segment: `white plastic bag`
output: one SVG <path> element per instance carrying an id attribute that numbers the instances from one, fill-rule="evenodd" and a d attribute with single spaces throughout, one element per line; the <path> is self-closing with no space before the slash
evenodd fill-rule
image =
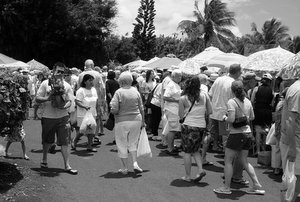
<path id="1" fill-rule="evenodd" d="M 145 127 L 143 127 L 141 131 L 141 133 L 139 139 L 137 150 L 137 157 L 144 156 L 152 157 L 152 154 L 150 146 L 148 139 L 148 138 Z"/>
<path id="2" fill-rule="evenodd" d="M 162 129 L 163 127 L 162 135 L 166 136 L 169 132 L 168 121 L 166 116 L 165 113 L 162 117 Z"/>
<path id="3" fill-rule="evenodd" d="M 88 111 L 87 111 L 80 126 L 80 133 L 87 134 L 94 134 L 96 129 L 96 122 L 94 117 L 93 116 L 92 112 L 90 110 Z"/>
<path id="4" fill-rule="evenodd" d="M 295 165 L 295 162 L 290 162 L 288 159 L 284 173 L 282 177 L 282 183 L 284 191 L 282 191 L 282 195 L 281 197 L 282 201 L 292 201 L 293 197 L 294 197 L 296 182 L 297 178 L 296 178 L 294 169 Z"/>
<path id="5" fill-rule="evenodd" d="M 266 144 L 269 145 L 276 145 L 275 129 L 275 124 L 272 124 L 271 128 L 270 129 L 266 138 Z"/>

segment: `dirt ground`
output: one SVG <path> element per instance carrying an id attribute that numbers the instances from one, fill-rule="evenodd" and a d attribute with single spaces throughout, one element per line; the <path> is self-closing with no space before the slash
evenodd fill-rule
<path id="1" fill-rule="evenodd" d="M 48 180 L 44 178 L 36 172 L 29 168 L 34 164 L 30 161 L 26 161 L 22 159 L 16 158 L 8 158 L 0 157 L 0 201 L 12 201 L 33 202 L 50 201 L 48 202 L 61 201 L 65 197 L 69 196 L 64 194 L 66 193 L 64 188 L 59 181 Z"/>

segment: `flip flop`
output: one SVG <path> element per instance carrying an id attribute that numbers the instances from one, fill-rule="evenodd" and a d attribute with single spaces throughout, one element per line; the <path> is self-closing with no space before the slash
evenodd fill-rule
<path id="1" fill-rule="evenodd" d="M 202 166 L 208 166 L 215 165 L 211 162 L 208 161 L 204 163 L 203 162 Z"/>
<path id="2" fill-rule="evenodd" d="M 70 169 L 72 168 L 68 169 L 65 169 L 65 172 L 73 175 L 77 175 L 78 173 L 78 171 L 74 169 Z"/>
<path id="3" fill-rule="evenodd" d="M 41 162 L 40 165 L 41 168 L 48 168 L 48 164 L 43 162 Z"/>
<path id="4" fill-rule="evenodd" d="M 182 180 L 186 182 L 191 182 L 193 181 L 185 176 L 184 176 L 180 178 L 182 179 L 180 180 Z"/>
<path id="5" fill-rule="evenodd" d="M 206 172 L 203 171 L 203 172 L 196 176 L 196 178 L 192 181 L 197 182 L 201 181 L 201 180 L 205 175 L 206 177 Z"/>
<path id="6" fill-rule="evenodd" d="M 223 187 L 221 187 L 219 188 L 213 189 L 214 192 L 220 194 L 224 194 L 228 195 L 232 194 L 232 191 L 230 189 L 228 190 Z"/>
<path id="7" fill-rule="evenodd" d="M 96 152 L 98 151 L 94 148 L 90 148 L 86 150 L 89 152 Z"/>

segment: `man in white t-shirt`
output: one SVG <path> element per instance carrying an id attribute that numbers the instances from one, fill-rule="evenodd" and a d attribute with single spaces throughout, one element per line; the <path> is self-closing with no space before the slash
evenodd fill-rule
<path id="1" fill-rule="evenodd" d="M 225 148 L 227 139 L 229 134 L 229 130 L 228 129 L 227 124 L 223 119 L 227 112 L 227 104 L 229 100 L 234 97 L 231 88 L 232 82 L 239 79 L 242 73 L 240 64 L 232 64 L 229 69 L 229 75 L 222 76 L 217 78 L 214 82 L 209 92 L 209 96 L 211 97 L 212 103 L 212 109 L 213 113 L 210 115 L 211 123 L 210 133 L 214 139 L 214 146 L 216 146 L 216 140 L 221 137 L 223 144 L 223 148 Z M 232 181 L 233 182 L 245 185 L 250 183 L 248 181 L 243 179 L 242 172 L 243 174 L 243 166 L 239 158 L 234 161 L 234 165 Z"/>
<path id="2" fill-rule="evenodd" d="M 55 134 L 57 141 L 56 140 L 57 145 L 61 146 L 61 151 L 64 161 L 65 171 L 70 174 L 77 175 L 78 171 L 71 168 L 69 161 L 69 152 L 68 147 L 70 143 L 70 138 L 71 130 L 70 132 L 71 127 L 69 121 L 69 114 L 68 114 L 71 103 L 70 99 L 72 92 L 71 86 L 63 80 L 63 76 L 66 68 L 63 63 L 56 63 L 53 68 L 53 75 L 57 80 L 62 80 L 64 89 L 64 94 L 60 96 L 62 96 L 65 102 L 64 106 L 58 106 L 53 104 L 53 100 L 55 99 L 49 79 L 42 82 L 37 92 L 36 101 L 43 104 L 44 108 L 41 121 L 42 127 L 42 138 L 43 152 L 43 156 L 41 164 L 40 163 L 41 168 L 48 168 L 47 159 L 48 150 L 55 140 Z"/>
<path id="3" fill-rule="evenodd" d="M 295 162 L 295 174 L 300 176 L 300 79 L 293 84 L 288 88 L 285 98 L 285 100 L 282 111 L 281 127 L 281 131 L 280 148 L 282 160 L 282 167 L 284 171 L 288 161 Z M 297 180 L 295 194 L 296 197 L 300 192 L 300 180 Z M 283 186 L 283 189 L 287 188 Z M 299 176 L 296 177 L 299 179 Z"/>

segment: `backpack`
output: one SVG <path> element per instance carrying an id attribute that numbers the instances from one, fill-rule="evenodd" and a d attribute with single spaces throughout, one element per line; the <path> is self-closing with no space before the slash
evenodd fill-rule
<path id="1" fill-rule="evenodd" d="M 149 93 L 146 101 L 145 104 L 146 107 L 149 108 L 151 107 L 151 101 L 153 97 L 154 92 L 158 85 L 158 83 L 153 90 Z"/>

